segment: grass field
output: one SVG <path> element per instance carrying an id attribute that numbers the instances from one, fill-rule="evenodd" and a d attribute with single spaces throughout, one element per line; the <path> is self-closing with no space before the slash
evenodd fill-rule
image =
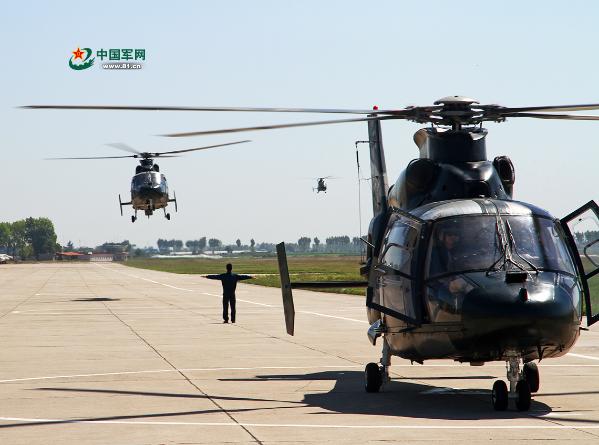
<path id="1" fill-rule="evenodd" d="M 196 259 L 179 258 L 157 259 L 131 259 L 124 263 L 128 266 L 175 273 L 190 274 L 213 274 L 225 272 L 225 265 L 230 262 L 233 266 L 233 273 L 252 275 L 256 278 L 243 282 L 245 283 L 275 287 L 280 287 L 277 258 L 235 258 L 213 259 L 200 258 Z M 360 256 L 345 256 L 323 255 L 321 256 L 288 256 L 288 264 L 291 281 L 323 281 L 360 280 L 364 279 L 359 275 Z M 339 289 L 323 289 L 323 291 L 362 295 L 366 294 L 364 288 L 350 289 L 346 288 Z"/>
<path id="2" fill-rule="evenodd" d="M 235 273 L 254 275 L 255 279 L 244 281 L 247 283 L 272 287 L 280 287 L 277 259 L 273 257 L 266 258 L 234 258 L 212 259 L 201 258 L 197 259 L 170 258 L 166 259 L 131 259 L 124 264 L 128 266 L 167 272 L 187 274 L 212 274 L 224 272 L 226 263 L 231 262 Z M 319 256 L 289 256 L 288 260 L 291 282 L 308 281 L 323 281 L 360 280 L 364 279 L 359 275 L 360 256 L 345 256 L 321 255 Z M 589 286 L 592 299 L 593 313 L 599 313 L 599 274 L 589 279 Z M 322 289 L 322 291 L 361 295 L 365 294 L 365 288 L 343 288 L 339 289 Z"/>

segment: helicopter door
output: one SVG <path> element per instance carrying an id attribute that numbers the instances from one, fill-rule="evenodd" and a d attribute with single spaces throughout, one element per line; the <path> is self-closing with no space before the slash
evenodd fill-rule
<path id="1" fill-rule="evenodd" d="M 383 247 L 383 251 L 379 259 L 379 263 L 376 269 L 378 276 L 376 297 L 369 302 L 368 306 L 381 312 L 410 324 L 419 325 L 421 321 L 421 309 L 420 300 L 417 295 L 420 287 L 417 282 L 417 270 L 420 236 L 424 225 L 423 221 L 405 212 L 400 212 L 396 210 L 390 219 Z"/>
<path id="2" fill-rule="evenodd" d="M 599 320 L 599 207 L 594 201 L 590 201 L 561 220 L 561 223 L 569 239 L 571 246 L 574 246 L 575 255 L 575 259 L 581 272 L 581 279 L 585 298 L 584 305 L 587 317 L 587 325 L 590 326 Z"/>

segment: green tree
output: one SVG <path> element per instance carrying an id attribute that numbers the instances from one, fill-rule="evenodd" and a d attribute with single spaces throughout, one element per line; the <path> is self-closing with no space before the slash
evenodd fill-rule
<path id="1" fill-rule="evenodd" d="M 0 225 L 0 249 L 4 250 L 4 251 L 8 252 L 11 246 L 11 224 L 3 221 Z"/>
<path id="2" fill-rule="evenodd" d="M 215 249 L 219 248 L 222 244 L 221 240 L 213 238 L 211 238 L 210 240 L 209 238 L 208 244 L 210 247 L 213 253 L 214 253 Z"/>
<path id="3" fill-rule="evenodd" d="M 27 241 L 31 246 L 34 256 L 38 259 L 41 254 L 54 254 L 56 250 L 56 240 L 57 238 L 52 221 L 47 218 L 34 218 L 30 217 L 25 220 L 25 236 Z"/>
<path id="4" fill-rule="evenodd" d="M 256 251 L 255 250 L 255 240 L 252 238 L 250 241 L 250 247 L 252 252 Z"/>
<path id="5" fill-rule="evenodd" d="M 128 240 L 124 240 L 123 242 L 117 243 L 113 243 L 107 242 L 101 245 L 96 247 L 95 251 L 99 252 L 112 253 L 117 253 L 130 252 L 132 247 Z"/>
<path id="6" fill-rule="evenodd" d="M 20 220 L 12 223 L 11 226 L 11 244 L 12 252 L 13 256 L 19 256 L 27 258 L 29 254 L 29 250 L 26 250 L 27 242 L 26 225 L 25 220 Z"/>
<path id="7" fill-rule="evenodd" d="M 313 250 L 316 252 L 320 251 L 319 250 L 320 241 L 318 237 L 314 237 L 313 243 L 314 245 Z"/>
<path id="8" fill-rule="evenodd" d="M 199 251 L 204 251 L 205 247 L 206 249 L 207 241 L 205 236 L 201 238 L 200 238 L 198 246 Z"/>
<path id="9" fill-rule="evenodd" d="M 239 239 L 237 239 L 236 242 L 237 247 L 240 248 L 241 248 L 241 240 Z"/>
<path id="10" fill-rule="evenodd" d="M 299 239 L 297 243 L 300 251 L 305 252 L 309 250 L 312 239 L 304 236 Z"/>

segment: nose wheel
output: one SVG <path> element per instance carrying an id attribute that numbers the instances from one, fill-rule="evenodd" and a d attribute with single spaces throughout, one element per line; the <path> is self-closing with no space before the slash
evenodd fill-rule
<path id="1" fill-rule="evenodd" d="M 496 380 L 494 384 L 492 390 L 492 403 L 495 410 L 499 411 L 503 411 L 507 409 L 508 403 L 508 393 L 507 386 L 504 381 L 500 380 Z"/>
<path id="2" fill-rule="evenodd" d="M 531 392 L 529 384 L 526 380 L 522 380 L 517 383 L 516 388 L 516 398 L 515 402 L 516 406 L 519 411 L 527 411 L 530 409 L 531 401 Z"/>
<path id="3" fill-rule="evenodd" d="M 383 382 L 383 372 L 381 368 L 377 363 L 371 362 L 366 365 L 365 370 L 365 386 L 366 392 L 372 393 L 379 392 Z"/>
<path id="4" fill-rule="evenodd" d="M 492 391 L 492 403 L 495 410 L 502 411 L 507 409 L 509 397 L 514 399 L 516 407 L 518 411 L 528 411 L 531 405 L 532 393 L 537 392 L 539 387 L 540 379 L 537 364 L 530 362 L 525 364 L 521 373 L 520 370 L 520 358 L 513 357 L 507 363 L 507 377 L 510 384 L 510 388 L 509 393 L 506 384 L 503 380 L 498 380 L 494 383 Z"/>
<path id="5" fill-rule="evenodd" d="M 380 362 L 380 364 L 372 362 L 368 363 L 365 368 L 365 386 L 366 392 L 372 393 L 377 392 L 381 389 L 382 385 L 387 383 L 390 381 L 389 370 L 391 363 L 391 355 L 388 343 L 384 340 L 382 355 Z"/>
<path id="6" fill-rule="evenodd" d="M 534 393 L 538 392 L 540 384 L 540 378 L 538 368 L 536 363 L 532 362 L 527 362 L 529 363 L 524 364 L 523 368 L 524 378 L 528 383 L 530 387 L 531 392 Z"/>

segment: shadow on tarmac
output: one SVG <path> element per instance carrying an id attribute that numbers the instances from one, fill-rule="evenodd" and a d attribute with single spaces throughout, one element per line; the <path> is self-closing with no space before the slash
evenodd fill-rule
<path id="1" fill-rule="evenodd" d="M 115 301 L 119 301 L 121 300 L 117 298 L 103 297 L 95 297 L 91 298 L 82 298 L 71 300 L 73 302 L 98 302 Z"/>
<path id="2" fill-rule="evenodd" d="M 420 379 L 400 380 L 394 379 L 383 387 L 379 393 L 366 393 L 364 389 L 364 373 L 360 371 L 326 371 L 309 374 L 295 375 L 262 375 L 252 379 L 220 379 L 226 381 L 314 381 L 331 380 L 336 383 L 330 392 L 305 393 L 303 403 L 329 411 L 321 414 L 352 414 L 393 416 L 411 418 L 458 420 L 502 419 L 536 417 L 546 415 L 552 411 L 548 405 L 533 399 L 529 413 L 516 411 L 515 404 L 511 402 L 507 411 L 500 412 L 492 409 L 490 384 L 484 388 L 478 387 L 466 389 L 457 389 L 417 383 Z M 450 377 L 426 377 L 421 380 L 459 379 L 455 376 Z M 464 379 L 494 379 L 494 376 L 468 376 Z"/>
<path id="3" fill-rule="evenodd" d="M 238 401 L 261 402 L 270 402 L 285 403 L 287 406 L 250 407 L 246 408 L 226 409 L 227 413 L 240 413 L 254 411 L 264 411 L 296 408 L 293 406 L 288 406 L 290 403 L 297 404 L 299 402 L 289 402 L 282 400 L 207 395 L 203 394 L 167 393 L 98 389 L 74 388 L 56 388 L 46 387 L 44 388 L 36 388 L 33 390 L 46 391 L 54 391 L 111 394 L 140 396 L 161 397 L 175 397 L 205 399 L 213 401 Z M 88 422 L 94 422 L 128 420 L 197 415 L 216 413 L 222 413 L 223 409 L 217 404 L 213 409 L 187 411 L 152 413 L 144 413 L 132 415 L 126 415 L 99 417 L 78 418 L 59 420 L 42 420 L 31 422 L 24 422 L 0 424 L 0 429 L 8 428 L 38 426 Z"/>
<path id="4" fill-rule="evenodd" d="M 552 408 L 534 398 L 529 412 L 518 412 L 511 400 L 508 410 L 502 412 L 494 411 L 491 404 L 490 389 L 480 387 L 461 389 L 417 383 L 417 379 L 404 380 L 394 379 L 378 393 L 366 393 L 364 389 L 364 374 L 360 371 L 324 371 L 307 374 L 279 374 L 259 375 L 253 378 L 221 378 L 219 381 L 268 383 L 274 381 L 287 381 L 306 382 L 306 386 L 312 381 L 334 381 L 334 387 L 329 392 L 305 392 L 302 402 L 282 400 L 283 394 L 278 400 L 237 396 L 224 396 L 197 394 L 131 391 L 106 389 L 51 387 L 36 388 L 35 390 L 126 395 L 148 397 L 161 397 L 192 398 L 229 401 L 244 401 L 249 403 L 275 402 L 286 406 L 248 407 L 225 410 L 231 413 L 266 410 L 291 409 L 310 407 L 317 408 L 318 412 L 311 414 L 317 416 L 346 414 L 384 416 L 426 419 L 460 420 L 541 418 L 552 412 Z M 0 424 L 0 428 L 5 428 L 80 422 L 171 417 L 222 412 L 220 408 L 192 411 L 156 413 L 143 413 L 132 415 L 86 418 L 67 420 L 4 424 Z M 597 422 L 583 418 L 559 417 L 559 413 L 568 411 L 556 411 L 550 418 L 552 422 L 561 420 L 580 424 Z M 421 378 L 425 380 L 457 379 L 456 375 Z M 483 376 L 467 376 L 465 380 L 480 379 L 490 379 L 495 377 Z M 537 397 L 554 395 L 540 392 Z"/>

